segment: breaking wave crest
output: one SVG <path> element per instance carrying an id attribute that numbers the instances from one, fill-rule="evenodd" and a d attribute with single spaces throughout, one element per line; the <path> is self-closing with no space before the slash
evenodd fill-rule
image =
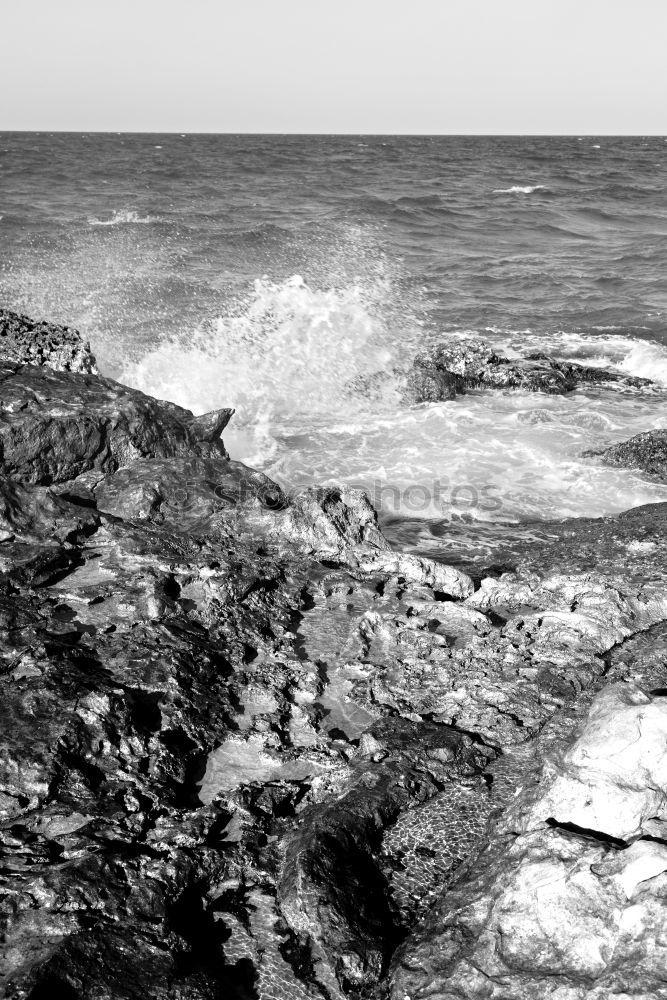
<path id="1" fill-rule="evenodd" d="M 628 353 L 619 364 L 620 368 L 632 375 L 651 379 L 659 385 L 667 388 L 667 349 L 660 345 L 645 341 L 638 341 L 633 345 Z"/>
<path id="2" fill-rule="evenodd" d="M 107 219 L 101 219 L 94 217 L 87 219 L 90 226 L 113 226 L 133 224 L 150 224 L 156 221 L 153 217 L 149 216 L 141 217 L 137 211 L 125 209 L 113 212 L 111 217 Z"/>
<path id="3" fill-rule="evenodd" d="M 520 186 L 516 185 L 503 189 L 496 189 L 492 192 L 495 194 L 531 194 L 538 191 L 548 191 L 547 187 L 543 185 L 525 186 Z"/>

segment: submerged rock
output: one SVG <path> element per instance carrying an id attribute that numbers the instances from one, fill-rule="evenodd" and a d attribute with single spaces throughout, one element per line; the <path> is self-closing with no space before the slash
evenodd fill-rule
<path id="1" fill-rule="evenodd" d="M 533 354 L 517 359 L 510 359 L 500 356 L 485 341 L 472 340 L 462 342 L 442 343 L 416 357 L 406 379 L 408 390 L 414 402 L 450 400 L 457 394 L 476 388 L 509 388 L 563 395 L 584 384 L 614 383 L 626 386 L 639 387 L 651 385 L 650 380 L 626 376 L 614 371 L 552 359 L 542 354 Z"/>
<path id="2" fill-rule="evenodd" d="M 27 317 L 5 309 L 0 309 L 0 357 L 19 364 L 46 365 L 55 370 L 97 374 L 96 362 L 88 342 L 84 342 L 77 331 L 67 327 L 45 322 L 35 322 Z"/>
<path id="3" fill-rule="evenodd" d="M 667 429 L 659 429 L 639 434 L 628 440 L 611 446 L 602 452 L 591 451 L 585 452 L 585 456 L 593 457 L 599 456 L 604 463 L 608 465 L 637 469 L 667 482 Z"/>

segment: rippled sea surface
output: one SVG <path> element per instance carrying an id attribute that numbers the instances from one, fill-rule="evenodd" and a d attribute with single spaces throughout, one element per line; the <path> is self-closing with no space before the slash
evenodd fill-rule
<path id="1" fill-rule="evenodd" d="M 341 480 L 370 488 L 397 538 L 422 549 L 441 550 L 534 520 L 609 513 L 667 497 L 667 488 L 628 470 L 608 469 L 580 453 L 667 423 L 667 140 L 660 138 L 509 138 L 0 134 L 0 304 L 78 327 L 90 339 L 104 373 L 199 412 L 232 404 L 238 411 L 224 438 L 232 456 L 262 468 L 287 487 Z M 385 381 L 380 395 L 364 391 L 370 376 L 406 366 L 417 352 L 439 341 L 482 337 L 511 355 L 537 350 L 654 379 L 657 387 L 647 392 L 589 388 L 561 397 L 515 392 L 474 392 L 453 402 L 410 407 L 400 401 L 400 377 Z"/>

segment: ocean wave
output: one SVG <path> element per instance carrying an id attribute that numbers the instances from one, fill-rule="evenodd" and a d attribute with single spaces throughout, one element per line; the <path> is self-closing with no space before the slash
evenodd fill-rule
<path id="1" fill-rule="evenodd" d="M 424 344 L 424 334 L 407 330 L 397 339 L 395 317 L 386 309 L 398 292 L 386 276 L 321 290 L 296 275 L 282 282 L 258 278 L 250 295 L 227 313 L 183 337 L 165 339 L 123 372 L 122 381 L 200 412 L 220 406 L 235 406 L 237 411 L 223 438 L 232 457 L 259 467 L 288 488 L 337 480 L 367 489 L 387 514 L 430 520 L 468 515 L 482 520 L 593 516 L 667 498 L 667 487 L 647 483 L 640 474 L 609 468 L 580 457 L 584 449 L 597 449 L 656 424 L 655 402 L 645 395 L 588 389 L 565 397 L 518 393 L 472 392 L 452 403 L 406 406 L 400 399 L 400 378 L 390 373 L 410 360 L 399 349 L 407 340 L 410 359 Z M 656 379 L 660 348 L 621 334 L 539 334 L 535 331 L 459 331 L 461 339 L 483 336 L 515 345 L 517 356 L 539 347 L 560 357 L 577 356 L 579 361 L 620 366 L 636 373 L 649 364 Z M 376 393 L 355 392 L 350 385 L 372 382 L 380 374 Z M 651 358 L 640 352 L 653 347 Z"/>
<path id="2" fill-rule="evenodd" d="M 531 194 L 538 191 L 548 191 L 549 189 L 544 185 L 522 186 L 517 185 L 504 189 L 494 189 L 493 194 Z"/>
<path id="3" fill-rule="evenodd" d="M 235 456 L 250 464 L 264 464 L 277 452 L 280 428 L 288 427 L 298 438 L 297 427 L 310 428 L 364 407 L 362 395 L 353 402 L 355 379 L 361 384 L 371 376 L 391 368 L 396 359 L 390 347 L 385 313 L 393 295 L 388 279 L 354 282 L 339 288 L 319 289 L 310 287 L 299 274 L 285 280 L 277 283 L 266 277 L 255 280 L 252 294 L 226 316 L 221 316 L 184 337 L 166 339 L 123 372 L 122 381 L 154 395 L 172 400 L 198 413 L 221 406 L 234 406 L 238 412 L 224 439 Z M 391 383 L 384 388 L 391 395 Z"/>
<path id="4" fill-rule="evenodd" d="M 114 211 L 111 218 L 107 219 L 99 219 L 94 217 L 88 218 L 88 224 L 92 226 L 112 226 L 132 224 L 150 224 L 157 221 L 154 217 L 148 216 L 143 217 L 133 210 L 121 210 L 119 211 Z"/>
<path id="5" fill-rule="evenodd" d="M 442 197 L 438 194 L 427 194 L 423 195 L 408 195 L 399 197 L 395 200 L 394 204 L 398 206 L 417 207 L 424 207 L 428 208 L 433 207 L 440 207 L 443 203 Z"/>
<path id="6" fill-rule="evenodd" d="M 645 340 L 635 343 L 619 365 L 622 370 L 633 376 L 648 378 L 663 387 L 667 387 L 667 349 L 660 345 Z"/>

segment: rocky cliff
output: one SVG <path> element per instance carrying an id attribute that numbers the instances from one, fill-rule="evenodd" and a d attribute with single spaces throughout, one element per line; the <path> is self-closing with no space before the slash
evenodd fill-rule
<path id="1" fill-rule="evenodd" d="M 0 741 L 0 850 L 2 854 L 0 981 L 7 998 L 317 1000 L 357 998 L 557 998 L 667 996 L 667 835 L 667 683 L 667 504 L 636 509 L 616 518 L 558 523 L 538 542 L 520 543 L 474 574 L 389 548 L 365 494 L 340 487 L 287 495 L 270 479 L 229 458 L 220 437 L 231 410 L 198 416 L 94 374 L 94 359 L 69 330 L 60 342 L 50 326 L 48 351 L 15 337 L 0 367 Z M 26 328 L 27 319 L 4 314 L 5 328 Z"/>

